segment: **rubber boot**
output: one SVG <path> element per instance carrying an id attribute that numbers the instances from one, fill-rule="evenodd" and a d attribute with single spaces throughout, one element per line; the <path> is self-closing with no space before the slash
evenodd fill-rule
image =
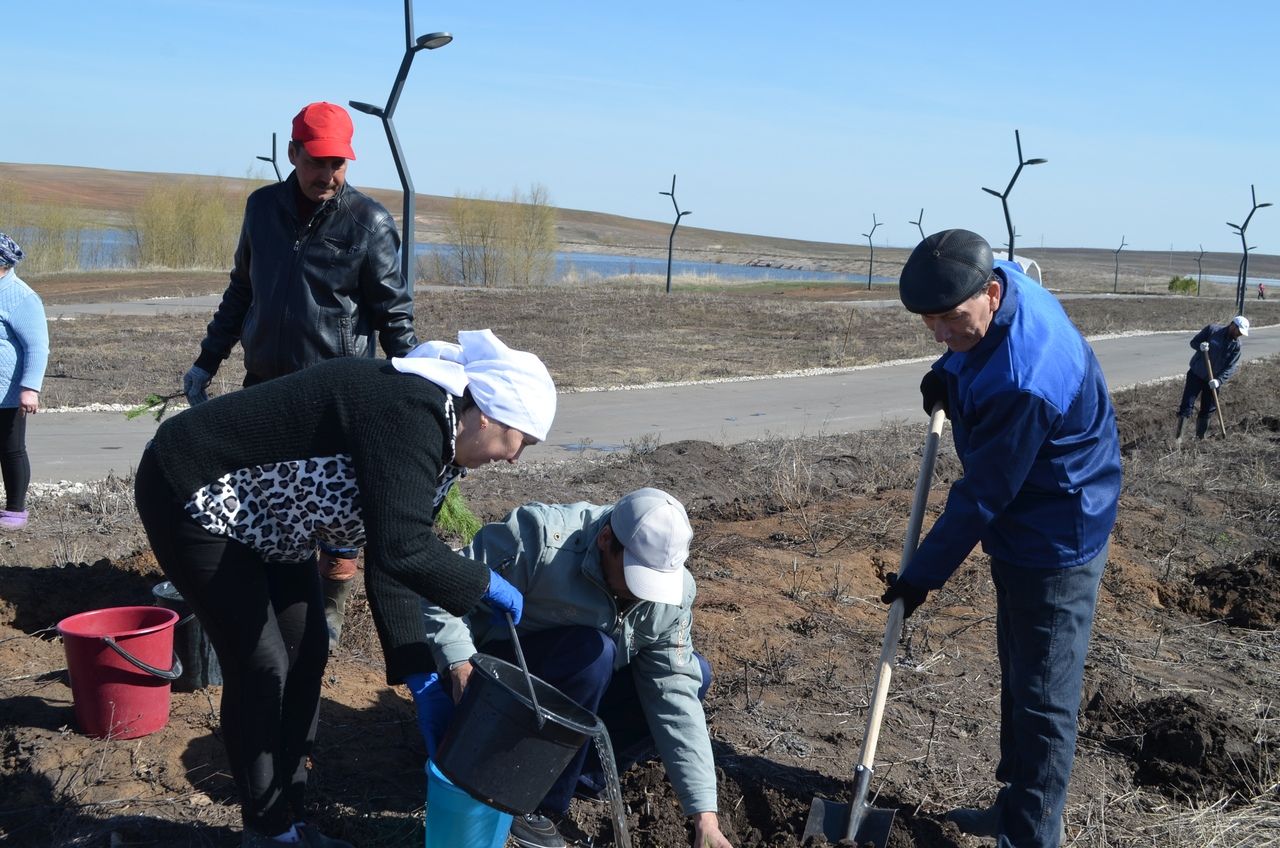
<path id="1" fill-rule="evenodd" d="M 1177 424 L 1175 436 L 1175 441 L 1180 442 L 1182 438 L 1185 423 L 1187 419 L 1180 415 L 1177 418 Z"/>
<path id="2" fill-rule="evenodd" d="M 325 619 L 329 634 L 329 649 L 331 653 L 338 647 L 345 618 L 345 604 L 350 593 L 353 581 L 349 579 L 345 580 L 335 580 L 322 578 L 324 598 Z"/>
<path id="3" fill-rule="evenodd" d="M 1205 438 L 1209 425 L 1210 420 L 1209 416 L 1202 415 L 1197 417 L 1196 423 L 1195 434 L 1197 439 L 1202 440 Z"/>

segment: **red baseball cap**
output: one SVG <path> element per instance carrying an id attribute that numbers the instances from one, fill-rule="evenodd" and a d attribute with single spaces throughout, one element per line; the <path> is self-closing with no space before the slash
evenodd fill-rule
<path id="1" fill-rule="evenodd" d="M 336 157 L 351 160 L 356 159 L 351 143 L 354 129 L 350 116 L 342 107 L 326 102 L 316 102 L 306 106 L 293 118 L 292 131 L 292 140 L 301 143 L 309 155 L 318 158 Z"/>

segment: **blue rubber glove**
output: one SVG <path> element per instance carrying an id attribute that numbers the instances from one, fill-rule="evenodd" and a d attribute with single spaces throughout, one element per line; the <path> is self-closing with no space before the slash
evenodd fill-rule
<path id="1" fill-rule="evenodd" d="M 414 698 L 419 728 L 423 736 L 429 757 L 433 759 L 452 718 L 455 706 L 448 692 L 448 684 L 441 682 L 439 676 L 434 673 L 427 675 L 418 673 L 406 676 L 405 683 Z"/>
<path id="2" fill-rule="evenodd" d="M 490 582 L 488 588 L 483 596 L 483 600 L 494 610 L 494 625 L 505 628 L 505 613 L 510 613 L 514 621 L 517 625 L 521 619 L 523 608 L 523 596 L 520 591 L 497 572 L 491 570 Z"/>
<path id="3" fill-rule="evenodd" d="M 195 406 L 208 400 L 207 389 L 212 379 L 212 375 L 200 367 L 193 365 L 183 377 L 183 392 L 191 406 Z"/>

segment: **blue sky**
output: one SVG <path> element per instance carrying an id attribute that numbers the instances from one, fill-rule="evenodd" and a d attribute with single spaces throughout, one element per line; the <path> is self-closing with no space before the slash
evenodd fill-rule
<path id="1" fill-rule="evenodd" d="M 664 191 L 674 172 L 687 226 L 862 244 L 876 214 L 875 244 L 911 245 L 919 236 L 911 222 L 923 206 L 925 232 L 958 225 L 977 230 L 998 244 L 1007 238 L 999 202 L 980 187 L 1004 188 L 1017 163 L 1013 130 L 1020 129 L 1024 155 L 1050 161 L 1024 170 L 1009 199 L 1021 245 L 1117 247 L 1122 236 L 1133 249 L 1239 250 L 1240 241 L 1225 225 L 1248 214 L 1252 182 L 1260 200 L 1280 203 L 1279 16 L 1274 3 L 1052 3 L 696 2 L 425 2 L 415 3 L 415 35 L 443 29 L 456 37 L 446 48 L 418 54 L 394 119 L 418 192 L 503 194 L 538 181 L 557 205 L 662 220 L 673 215 Z M 311 100 L 385 102 L 405 47 L 403 1 L 248 0 L 25 0 L 5 4 L 7 105 L 0 160 L 240 176 L 271 171 L 253 157 L 269 152 L 272 131 L 284 142 L 296 110 Z M 356 113 L 356 156 L 348 177 L 356 186 L 400 187 L 380 122 Z M 1280 253 L 1280 207 L 1258 211 L 1248 231 L 1260 253 Z"/>

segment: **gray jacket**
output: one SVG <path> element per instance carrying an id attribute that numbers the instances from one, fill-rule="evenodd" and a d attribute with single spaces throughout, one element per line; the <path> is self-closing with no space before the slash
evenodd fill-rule
<path id="1" fill-rule="evenodd" d="M 460 553 L 494 568 L 525 594 L 525 605 L 519 631 L 532 632 L 570 625 L 589 626 L 612 635 L 618 648 L 616 668 L 631 666 L 642 706 L 668 776 L 687 815 L 717 810 L 714 763 L 702 705 L 697 695 L 702 682 L 700 665 L 693 656 L 691 632 L 695 582 L 686 569 L 684 573 L 684 599 L 679 606 L 639 601 L 622 614 L 604 579 L 595 540 L 613 507 L 579 503 L 564 505 L 528 504 L 514 510 L 504 521 L 486 525 Z M 506 631 L 493 627 L 487 609 L 461 619 L 425 602 L 427 639 L 439 670 L 466 659 L 490 641 L 505 637 Z"/>

